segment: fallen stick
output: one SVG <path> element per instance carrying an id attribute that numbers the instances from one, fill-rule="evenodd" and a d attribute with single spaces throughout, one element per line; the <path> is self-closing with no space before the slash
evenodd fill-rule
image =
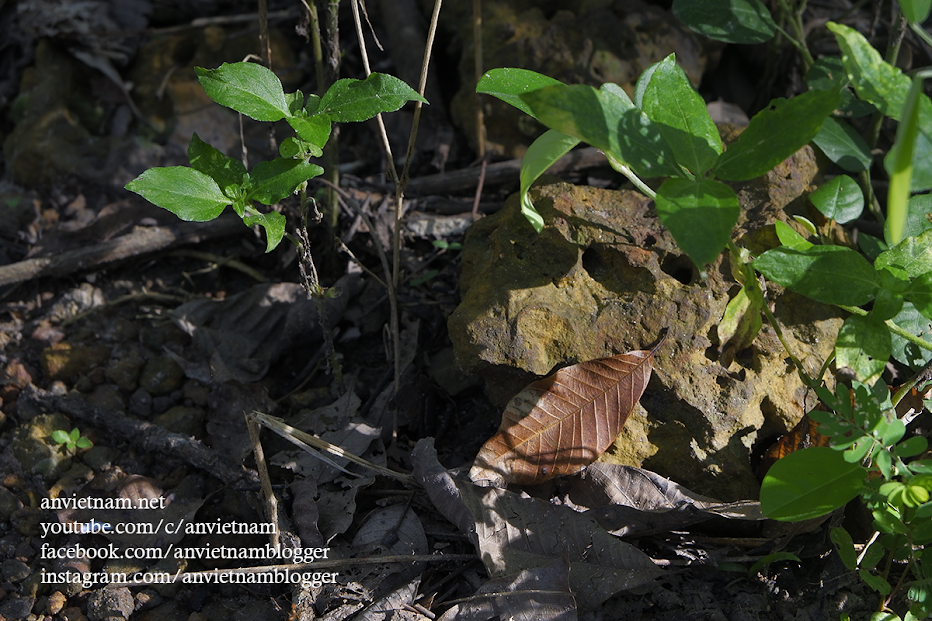
<path id="1" fill-rule="evenodd" d="M 108 241 L 46 257 L 31 258 L 10 265 L 0 266 L 0 286 L 12 284 L 46 276 L 60 277 L 84 270 L 97 268 L 105 264 L 173 247 L 231 235 L 246 229 L 238 217 L 232 215 L 205 223 L 195 223 L 183 222 L 173 227 L 158 226 L 148 227 L 137 226 L 129 233 Z"/>
<path id="2" fill-rule="evenodd" d="M 259 487 L 259 478 L 256 471 L 233 463 L 228 458 L 194 438 L 171 432 L 153 423 L 130 418 L 119 412 L 101 409 L 74 395 L 58 396 L 30 385 L 18 398 L 34 402 L 46 410 L 56 411 L 85 424 L 107 430 L 128 441 L 147 452 L 156 451 L 181 458 L 192 466 L 204 470 L 228 485 L 236 483 Z"/>

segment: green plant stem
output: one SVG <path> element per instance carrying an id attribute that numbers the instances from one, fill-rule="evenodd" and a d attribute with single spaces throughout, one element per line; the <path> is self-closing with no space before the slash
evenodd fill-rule
<path id="1" fill-rule="evenodd" d="M 610 153 L 605 153 L 611 167 L 622 174 L 630 180 L 633 185 L 652 200 L 656 200 L 657 193 L 645 183 L 628 167 Z"/>
<path id="2" fill-rule="evenodd" d="M 894 323 L 893 321 L 888 319 L 883 322 L 892 333 L 902 337 L 918 347 L 932 352 L 932 343 L 927 342 L 919 337 L 914 335 L 908 331 Z M 844 305 L 835 305 L 850 313 L 866 317 L 869 313 L 861 308 Z"/>
<path id="3" fill-rule="evenodd" d="M 929 361 L 919 372 L 915 374 L 908 380 L 898 388 L 891 398 L 894 408 L 917 384 L 927 382 L 932 376 L 932 360 Z"/>
<path id="4" fill-rule="evenodd" d="M 932 47 L 932 36 L 930 36 L 928 32 L 923 29 L 920 24 L 916 23 L 910 25 L 910 27 L 917 36 L 925 43 L 930 47 Z"/>
<path id="5" fill-rule="evenodd" d="M 803 60 L 803 73 L 805 74 L 814 62 L 814 60 L 806 44 L 804 27 L 802 21 L 802 14 L 805 10 L 806 6 L 806 0 L 802 0 L 798 6 L 792 6 L 785 0 L 778 0 L 778 4 L 789 22 L 790 28 L 794 31 L 792 36 L 777 24 L 777 28 L 787 39 L 792 44 L 799 50 Z"/>

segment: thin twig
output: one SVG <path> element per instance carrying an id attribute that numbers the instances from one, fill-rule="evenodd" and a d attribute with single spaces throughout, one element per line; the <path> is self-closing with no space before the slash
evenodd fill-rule
<path id="1" fill-rule="evenodd" d="M 260 439 L 258 425 L 244 410 L 244 416 L 252 445 L 268 520 L 272 523 L 278 525 L 278 507 L 277 498 L 274 493 L 269 475 L 262 445 Z M 276 527 L 270 535 L 270 545 L 277 550 L 280 544 L 279 532 Z"/>
<path id="2" fill-rule="evenodd" d="M 352 476 L 359 476 L 358 474 L 347 471 L 343 468 L 322 455 L 315 448 L 342 458 L 361 466 L 378 474 L 389 477 L 410 485 L 416 484 L 415 479 L 409 474 L 401 473 L 368 461 L 332 444 L 285 423 L 280 419 L 255 410 L 250 416 L 259 423 L 328 464 Z"/>

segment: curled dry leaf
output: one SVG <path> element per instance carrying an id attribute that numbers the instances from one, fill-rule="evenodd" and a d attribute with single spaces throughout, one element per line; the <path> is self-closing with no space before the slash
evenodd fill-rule
<path id="1" fill-rule="evenodd" d="M 569 587 L 580 609 L 594 609 L 614 594 L 647 584 L 662 574 L 662 570 L 645 554 L 633 546 L 609 534 L 593 519 L 568 507 L 555 505 L 540 499 L 524 497 L 504 489 L 482 488 L 455 477 L 438 463 L 432 439 L 421 439 L 411 454 L 414 477 L 424 488 L 433 505 L 465 534 L 474 545 L 492 578 L 514 575 L 523 570 L 548 566 L 554 559 L 563 558 L 569 563 Z"/>
<path id="2" fill-rule="evenodd" d="M 574 474 L 593 462 L 610 446 L 620 432 L 646 387 L 651 374 L 653 357 L 663 341 L 662 337 L 650 351 L 639 350 L 569 366 L 543 379 L 533 382 L 511 400 L 504 411 L 499 432 L 482 446 L 469 475 L 471 480 L 479 485 L 503 487 L 508 484 L 530 485 L 542 483 L 554 477 Z"/>

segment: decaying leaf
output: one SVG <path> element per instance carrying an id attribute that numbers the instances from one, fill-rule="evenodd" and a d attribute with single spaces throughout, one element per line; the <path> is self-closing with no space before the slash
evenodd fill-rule
<path id="1" fill-rule="evenodd" d="M 375 509 L 367 516 L 354 537 L 352 543 L 354 550 L 361 556 L 381 554 L 386 555 L 428 554 L 429 548 L 427 538 L 420 520 L 414 511 L 405 503 Z"/>
<path id="2" fill-rule="evenodd" d="M 806 448 L 829 446 L 830 438 L 817 432 L 818 423 L 811 419 L 807 413 L 794 427 L 790 432 L 782 437 L 767 449 L 762 458 L 757 471 L 758 478 L 762 480 L 771 466 L 778 460 L 793 452 Z M 818 409 L 825 410 L 824 405 L 820 403 Z"/>
<path id="3" fill-rule="evenodd" d="M 508 484 L 530 485 L 542 483 L 554 477 L 574 474 L 597 459 L 613 442 L 636 405 L 650 378 L 653 358 L 663 339 L 650 351 L 639 350 L 569 366 L 529 385 L 511 400 L 504 411 L 499 432 L 483 445 L 469 474 L 472 481 L 478 484 L 502 487 Z"/>
<path id="4" fill-rule="evenodd" d="M 411 455 L 415 479 L 422 485 L 434 506 L 471 539 L 492 578 L 517 574 L 522 570 L 547 566 L 557 557 L 568 560 L 570 588 L 580 608 L 593 609 L 615 594 L 645 584 L 662 574 L 662 570 L 643 552 L 609 534 L 593 519 L 568 507 L 555 505 L 540 499 L 526 497 L 500 488 L 482 488 L 456 478 L 437 461 L 432 439 L 421 439 Z"/>
<path id="5" fill-rule="evenodd" d="M 680 529 L 714 517 L 755 521 L 764 519 L 757 501 L 742 501 L 725 503 L 695 493 L 650 471 L 635 467 L 597 462 L 589 466 L 577 476 L 567 480 L 565 490 L 568 504 L 592 517 L 611 534 L 618 536 L 643 535 Z"/>
<path id="6" fill-rule="evenodd" d="M 560 558 L 543 567 L 522 570 L 517 575 L 493 579 L 484 584 L 475 595 L 453 606 L 440 617 L 438 621 L 483 621 L 494 618 L 528 621 L 575 621 L 577 617 L 575 599 L 569 590 L 568 567 L 565 559 Z"/>

